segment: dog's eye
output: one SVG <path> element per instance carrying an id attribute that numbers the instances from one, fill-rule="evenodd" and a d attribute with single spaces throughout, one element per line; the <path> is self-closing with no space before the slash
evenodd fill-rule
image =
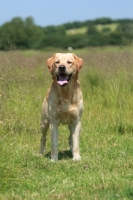
<path id="1" fill-rule="evenodd" d="M 66 62 L 69 64 L 72 64 L 72 62 L 70 61 Z"/>
<path id="2" fill-rule="evenodd" d="M 59 64 L 59 60 L 54 62 L 56 63 L 54 64 Z"/>

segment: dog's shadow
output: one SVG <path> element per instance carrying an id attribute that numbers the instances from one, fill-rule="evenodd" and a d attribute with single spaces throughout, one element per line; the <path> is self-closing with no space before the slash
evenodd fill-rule
<path id="1" fill-rule="evenodd" d="M 72 158 L 72 154 L 70 150 L 65 150 L 63 151 L 59 151 L 58 154 L 58 160 L 60 160 L 65 159 L 63 160 L 71 159 Z M 51 158 L 51 152 L 49 152 L 45 154 L 45 157 L 50 158 Z"/>

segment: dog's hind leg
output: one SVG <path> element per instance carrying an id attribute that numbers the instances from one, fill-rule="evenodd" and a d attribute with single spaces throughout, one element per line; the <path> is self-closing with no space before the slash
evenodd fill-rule
<path id="1" fill-rule="evenodd" d="M 39 152 L 40 154 L 44 154 L 46 150 L 45 148 L 46 144 L 46 139 L 47 131 L 49 127 L 49 122 L 44 122 L 46 123 L 42 122 L 41 126 L 41 130 L 42 134 L 40 148 Z"/>

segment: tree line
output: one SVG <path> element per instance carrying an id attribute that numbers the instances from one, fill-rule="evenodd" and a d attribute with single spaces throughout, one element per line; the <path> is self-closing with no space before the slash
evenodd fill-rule
<path id="1" fill-rule="evenodd" d="M 32 17 L 27 17 L 25 20 L 19 17 L 15 17 L 10 21 L 3 24 L 0 28 L 0 50 L 5 50 L 12 46 L 17 49 L 44 49 L 48 47 L 54 47 L 67 49 L 68 47 L 77 48 L 81 48 L 91 46 L 119 45 L 130 44 L 133 40 L 133 19 L 125 19 L 113 20 L 109 18 L 101 18 L 93 20 L 89 20 L 82 22 L 78 21 L 70 23 L 66 23 L 62 25 L 58 26 L 52 26 L 42 27 L 35 24 Z M 67 30 L 72 30 L 80 28 L 84 28 L 82 27 L 86 27 L 86 31 L 83 33 L 79 33 L 67 34 Z M 104 26 L 105 25 L 110 25 L 112 24 L 117 24 L 116 28 L 112 32 L 111 28 Z M 97 26 L 103 26 L 102 30 L 98 30 Z"/>

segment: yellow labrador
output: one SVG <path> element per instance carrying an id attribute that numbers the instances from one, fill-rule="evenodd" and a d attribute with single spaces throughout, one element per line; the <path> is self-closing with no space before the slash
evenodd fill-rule
<path id="1" fill-rule="evenodd" d="M 78 75 L 79 71 L 83 64 L 83 60 L 74 54 L 70 53 L 57 53 L 52 57 L 47 60 L 47 65 L 52 76 L 53 80 L 51 87 L 43 103 L 42 108 L 42 120 L 41 124 L 42 136 L 41 140 L 40 153 L 44 154 L 45 150 L 46 138 L 46 134 L 49 127 L 50 127 L 51 139 L 51 160 L 54 161 L 58 160 L 58 128 L 59 124 L 67 124 L 70 132 L 69 143 L 71 152 L 73 156 L 73 160 L 80 160 L 79 143 L 79 137 L 81 125 L 81 117 L 83 110 L 83 102 L 82 93 L 80 88 L 80 84 L 78 80 Z"/>

